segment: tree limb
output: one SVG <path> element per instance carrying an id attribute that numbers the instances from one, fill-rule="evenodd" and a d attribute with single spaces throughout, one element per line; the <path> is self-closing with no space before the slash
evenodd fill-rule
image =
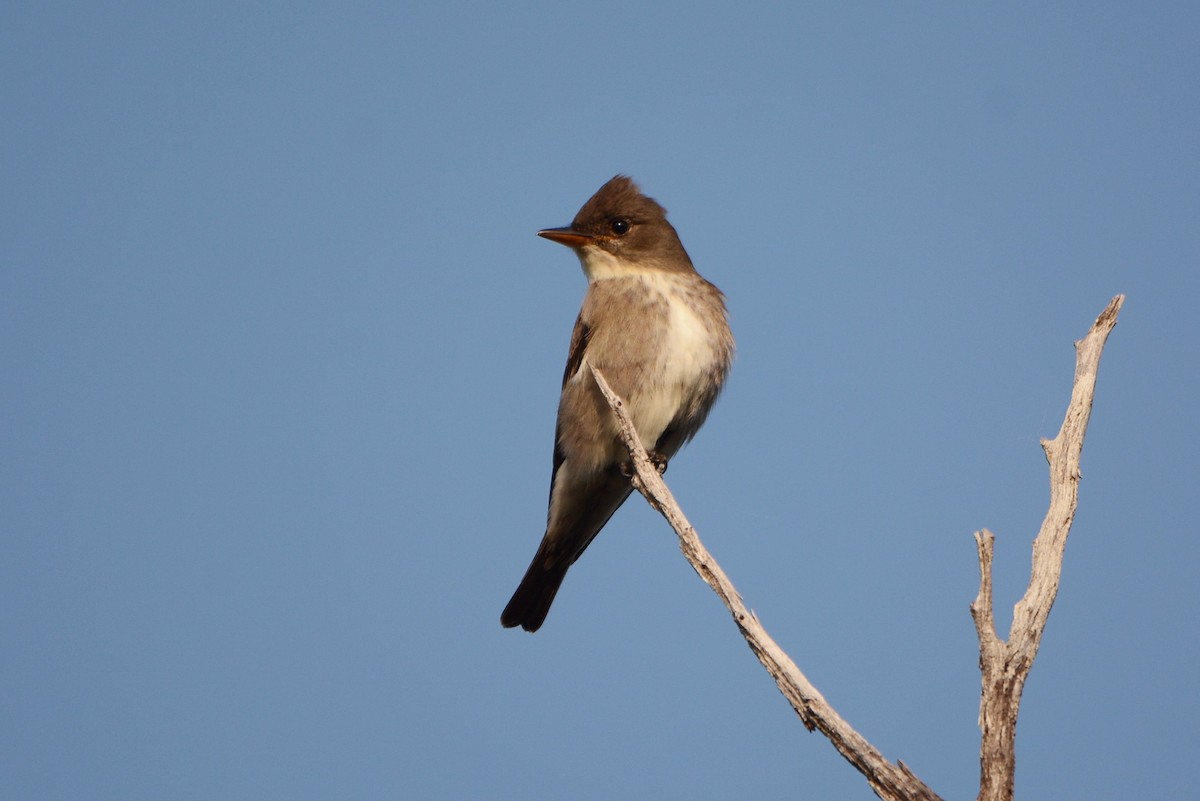
<path id="1" fill-rule="evenodd" d="M 942 801 L 902 763 L 893 764 L 842 719 L 787 655 L 767 633 L 755 615 L 745 605 L 731 582 L 704 546 L 681 510 L 643 447 L 621 399 L 615 395 L 600 372 L 592 365 L 591 370 L 601 390 L 618 419 L 622 438 L 629 449 L 635 472 L 633 485 L 668 521 L 679 537 L 682 551 L 694 569 L 722 600 L 751 648 L 808 729 L 818 729 L 825 734 L 842 756 L 864 775 L 876 794 L 887 801 Z"/>
<path id="2" fill-rule="evenodd" d="M 1100 358 L 1109 333 L 1114 329 L 1125 296 L 1119 295 L 1112 300 L 1083 339 L 1075 343 L 1077 357 L 1073 392 L 1060 433 L 1052 440 L 1041 442 L 1050 467 L 1051 504 L 1034 543 L 1030 585 L 1016 606 L 1008 643 L 999 639 L 994 626 L 992 571 L 995 535 L 985 529 L 975 533 L 980 571 L 980 590 L 970 608 L 979 640 L 982 687 L 979 723 L 982 731 L 980 801 L 1012 801 L 1015 760 L 1015 727 L 1022 689 L 1037 653 L 1059 583 L 1065 546 L 1077 505 L 1081 450 L 1093 401 Z M 750 647 L 808 729 L 819 729 L 847 761 L 863 774 L 874 792 L 885 801 L 940 801 L 939 797 L 913 774 L 903 762 L 892 763 L 842 719 L 766 631 L 745 604 L 726 575 L 701 542 L 645 450 L 623 404 L 594 365 L 589 368 L 618 420 L 621 436 L 632 456 L 634 486 L 667 520 L 680 538 L 681 550 L 697 573 L 721 598 Z"/>
<path id="3" fill-rule="evenodd" d="M 1084 338 L 1075 343 L 1076 363 L 1073 391 L 1058 436 L 1041 442 L 1050 468 L 1050 506 L 1034 542 L 1031 578 L 1026 593 L 1015 606 L 1008 642 L 1000 640 L 995 630 L 991 577 L 994 535 L 985 529 L 975 534 L 980 568 L 980 591 L 971 608 L 979 640 L 982 683 L 979 724 L 981 729 L 981 783 L 978 801 L 1009 801 L 1013 798 L 1015 762 L 1015 729 L 1023 687 L 1040 646 L 1042 636 L 1058 590 L 1066 542 L 1077 509 L 1081 451 L 1090 416 L 1101 355 L 1108 336 L 1116 324 L 1125 297 L 1119 294 L 1107 305 Z"/>

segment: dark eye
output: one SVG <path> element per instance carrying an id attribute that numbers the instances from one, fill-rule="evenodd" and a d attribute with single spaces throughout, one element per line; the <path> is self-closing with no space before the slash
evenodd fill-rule
<path id="1" fill-rule="evenodd" d="M 613 233 L 619 236 L 623 235 L 629 231 L 630 227 L 629 221 L 624 219 L 616 219 L 611 222 L 611 229 Z"/>

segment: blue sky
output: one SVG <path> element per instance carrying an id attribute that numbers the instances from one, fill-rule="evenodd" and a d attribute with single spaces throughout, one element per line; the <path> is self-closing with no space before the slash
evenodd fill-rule
<path id="1" fill-rule="evenodd" d="M 572 254 L 533 233 L 563 223 L 612 174 L 629 173 L 666 206 L 699 270 L 727 293 L 740 352 L 726 392 L 698 438 L 674 460 L 667 479 L 704 540 L 769 630 L 850 724 L 949 799 L 977 791 L 977 649 L 968 605 L 978 589 L 973 530 L 997 532 L 996 605 L 1003 629 L 1028 577 L 1029 546 L 1047 506 L 1047 473 L 1037 440 L 1055 435 L 1070 391 L 1074 341 L 1117 292 L 1129 297 L 1104 358 L 1061 592 L 1025 695 L 1018 731 L 1018 796 L 1103 799 L 1190 794 L 1200 656 L 1197 524 L 1200 256 L 1200 12 L 1194 4 L 654 4 L 118 4 L 8 3 L 1 12 L 0 287 L 0 797 L 28 799 L 428 798 L 872 798 L 864 782 L 819 736 L 806 733 L 678 550 L 672 531 L 635 496 L 572 571 L 544 628 L 534 636 L 499 628 L 498 616 L 542 535 L 558 381 L 585 281 Z"/>

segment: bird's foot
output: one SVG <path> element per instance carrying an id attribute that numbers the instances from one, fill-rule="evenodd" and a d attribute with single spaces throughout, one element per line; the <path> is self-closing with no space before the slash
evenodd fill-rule
<path id="1" fill-rule="evenodd" d="M 660 475 L 664 474 L 668 465 L 668 459 L 665 457 L 653 452 L 648 452 L 649 459 L 657 471 Z M 631 460 L 625 460 L 619 463 L 619 468 L 623 476 L 629 478 L 633 478 L 637 475 Z"/>

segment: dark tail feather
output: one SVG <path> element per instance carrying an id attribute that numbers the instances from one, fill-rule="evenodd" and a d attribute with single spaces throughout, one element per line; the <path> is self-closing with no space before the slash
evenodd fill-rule
<path id="1" fill-rule="evenodd" d="M 565 564 L 555 561 L 547 568 L 545 556 L 539 552 L 529 567 L 519 586 L 502 613 L 501 622 L 504 627 L 509 628 L 520 626 L 527 631 L 532 632 L 537 631 L 543 623 L 569 567 L 569 563 Z"/>

